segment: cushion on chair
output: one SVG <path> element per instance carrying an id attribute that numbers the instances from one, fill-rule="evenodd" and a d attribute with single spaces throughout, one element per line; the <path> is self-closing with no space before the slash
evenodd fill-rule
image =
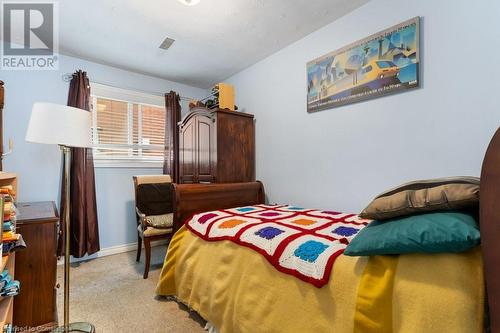
<path id="1" fill-rule="evenodd" d="M 167 235 L 172 233 L 173 229 L 171 228 L 163 229 L 159 229 L 151 227 L 148 227 L 145 232 L 144 230 L 143 232 L 142 225 L 139 225 L 138 228 L 137 228 L 140 234 L 146 237 L 152 236 L 163 235 Z"/>
<path id="2" fill-rule="evenodd" d="M 140 212 L 147 216 L 154 215 L 161 215 L 173 212 L 173 187 L 171 183 L 153 183 L 149 184 L 141 184 L 137 186 L 136 201 L 136 205 Z"/>
<path id="3" fill-rule="evenodd" d="M 137 175 L 133 177 L 135 177 L 137 185 L 143 184 L 158 183 L 171 183 L 172 181 L 170 175 Z"/>
<path id="4" fill-rule="evenodd" d="M 154 215 L 146 216 L 145 220 L 148 226 L 149 226 L 160 229 L 171 228 L 173 227 L 173 213 L 168 213 L 170 214 Z"/>

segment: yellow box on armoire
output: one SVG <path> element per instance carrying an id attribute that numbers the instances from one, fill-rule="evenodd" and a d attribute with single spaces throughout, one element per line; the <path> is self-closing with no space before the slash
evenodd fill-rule
<path id="1" fill-rule="evenodd" d="M 218 83 L 216 86 L 217 91 L 218 89 L 218 94 L 219 108 L 224 109 L 228 109 L 234 111 L 235 109 L 235 93 L 234 88 L 232 85 L 225 83 Z"/>

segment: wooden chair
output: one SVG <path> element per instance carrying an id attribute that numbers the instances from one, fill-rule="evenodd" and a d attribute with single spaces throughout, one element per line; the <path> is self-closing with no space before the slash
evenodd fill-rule
<path id="1" fill-rule="evenodd" d="M 146 259 L 143 278 L 147 279 L 149 271 L 151 256 L 151 241 L 171 238 L 173 234 L 173 189 L 171 177 L 168 175 L 142 175 L 133 177 L 135 192 L 135 203 L 138 237 L 138 244 L 136 262 L 140 261 L 142 242 L 144 242 L 145 254 Z"/>

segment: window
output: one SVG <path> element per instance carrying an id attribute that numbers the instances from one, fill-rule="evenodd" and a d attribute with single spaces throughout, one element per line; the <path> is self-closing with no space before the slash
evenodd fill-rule
<path id="1" fill-rule="evenodd" d="M 134 165 L 141 166 L 158 166 L 162 165 L 164 157 L 165 127 L 165 110 L 163 97 L 154 95 L 120 89 L 92 83 L 91 88 L 93 125 L 92 131 L 95 165 L 128 166 Z"/>

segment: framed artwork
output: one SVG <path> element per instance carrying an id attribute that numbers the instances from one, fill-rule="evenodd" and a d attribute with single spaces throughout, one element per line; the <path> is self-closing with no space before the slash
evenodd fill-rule
<path id="1" fill-rule="evenodd" d="M 379 32 L 307 63 L 307 112 L 313 112 L 328 109 L 415 88 L 419 86 L 419 16 Z"/>

